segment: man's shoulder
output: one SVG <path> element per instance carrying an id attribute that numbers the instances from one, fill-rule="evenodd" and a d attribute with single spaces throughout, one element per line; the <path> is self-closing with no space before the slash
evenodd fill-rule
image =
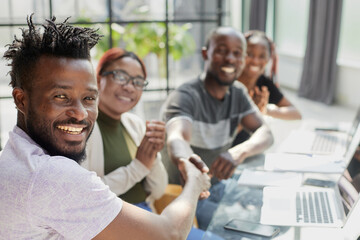
<path id="1" fill-rule="evenodd" d="M 9 160 L 9 161 L 16 160 L 16 164 L 23 165 L 28 165 L 29 169 L 33 171 L 49 165 L 60 165 L 56 167 L 72 165 L 77 164 L 75 161 L 63 156 L 51 156 L 42 148 L 28 135 L 21 129 L 15 126 L 14 130 L 9 133 L 9 139 L 2 152 L 1 158 L 5 158 Z"/>
<path id="2" fill-rule="evenodd" d="M 242 83 L 238 81 L 235 81 L 230 87 L 230 91 L 233 96 L 233 97 L 238 98 L 243 98 L 247 96 L 248 96 L 248 91 L 245 85 Z"/>
<path id="3" fill-rule="evenodd" d="M 205 100 L 204 99 L 204 91 L 201 91 L 203 83 L 199 78 L 197 78 L 184 83 L 174 90 L 167 98 L 163 106 L 162 105 L 161 113 L 163 121 L 168 122 L 172 118 L 182 116 L 186 116 L 191 119 L 195 115 L 196 109 L 200 108 L 202 104 Z"/>
<path id="4" fill-rule="evenodd" d="M 247 91 L 247 89 L 243 83 L 239 81 L 235 81 L 231 86 L 232 89 L 234 89 L 234 91 L 245 92 Z"/>
<path id="5" fill-rule="evenodd" d="M 201 88 L 202 82 L 199 78 L 195 78 L 195 79 L 190 80 L 184 83 L 177 88 L 176 91 L 183 92 L 190 92 L 199 91 Z"/>
<path id="6" fill-rule="evenodd" d="M 44 162 L 32 173 L 31 184 L 31 197 L 40 203 L 44 199 L 58 195 L 68 195 L 73 197 L 58 198 L 61 199 L 66 199 L 70 200 L 71 198 L 76 199 L 81 198 L 80 193 L 87 195 L 91 194 L 94 189 L 100 190 L 105 188 L 105 186 L 99 177 L 97 177 L 96 173 L 89 171 L 81 166 L 75 161 L 65 157 L 57 156 L 49 157 L 46 162 Z"/>
<path id="7" fill-rule="evenodd" d="M 41 226 L 45 223 L 60 232 L 65 230 L 68 235 L 78 239 L 82 238 L 89 239 L 93 237 L 105 226 L 112 221 L 121 209 L 122 203 L 95 174 L 79 166 L 79 164 L 68 158 L 60 156 L 55 156 L 43 155 L 41 156 L 33 156 L 32 159 L 36 159 L 36 166 L 27 168 L 31 174 L 27 176 L 16 169 L 9 169 L 11 176 L 8 181 L 16 180 L 13 189 L 7 188 L 5 196 L 11 194 L 17 198 L 17 206 L 9 202 L 5 202 L 10 210 L 6 211 L 14 216 L 21 213 L 14 208 L 20 206 L 22 215 L 27 214 L 23 219 L 19 216 L 15 219 L 11 218 L 13 226 L 24 226 L 23 222 L 30 223 L 26 216 L 30 216 L 33 225 Z M 36 228 L 32 226 L 28 226 L 28 230 L 32 233 L 36 230 L 42 231 L 47 237 L 49 232 L 41 227 Z M 82 228 L 84 224 L 88 228 Z M 93 216 L 97 216 L 95 221 Z M 57 215 L 56 219 L 52 218 Z M 22 166 L 26 165 L 22 162 Z M 84 211 L 87 209 L 92 211 Z"/>
<path id="8" fill-rule="evenodd" d="M 46 154 L 44 155 L 33 155 L 30 160 L 24 161 L 34 164 L 34 168 L 32 170 L 34 175 L 37 181 L 50 183 L 55 182 L 60 182 L 63 180 L 69 180 L 79 181 L 77 180 L 86 176 L 89 176 L 89 172 L 85 169 L 80 166 L 76 161 L 66 157 L 62 156 L 51 156 Z"/>
<path id="9" fill-rule="evenodd" d="M 174 90 L 168 97 L 166 101 L 166 106 L 171 105 L 175 103 L 177 107 L 179 105 L 184 106 L 189 105 L 193 106 L 193 103 L 196 102 L 202 101 L 204 99 L 203 82 L 198 78 L 186 82 L 181 85 Z"/>
<path id="10" fill-rule="evenodd" d="M 66 157 L 62 156 L 45 156 L 43 157 L 45 162 L 41 164 L 42 166 L 42 171 L 47 171 L 58 172 L 65 175 L 71 175 L 75 173 L 82 174 L 80 173 L 85 173 L 88 171 L 84 169 L 76 162 L 76 161 Z"/>

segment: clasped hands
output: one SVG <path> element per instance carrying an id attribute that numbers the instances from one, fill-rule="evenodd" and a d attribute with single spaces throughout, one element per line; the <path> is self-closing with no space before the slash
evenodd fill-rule
<path id="1" fill-rule="evenodd" d="M 207 177 L 209 179 L 214 176 L 220 180 L 223 179 L 227 179 L 231 177 L 234 172 L 237 165 L 238 165 L 233 158 L 230 153 L 226 151 L 220 154 L 215 160 L 209 169 L 197 154 L 193 154 L 187 159 L 180 159 L 180 162 L 178 166 L 183 181 L 186 181 L 188 176 L 186 170 L 185 172 L 185 167 L 184 162 L 188 161 L 194 165 L 198 170 L 200 170 L 203 175 L 205 174 Z M 207 198 L 210 194 L 208 188 L 204 189 L 199 198 L 202 199 Z"/>
<path id="2" fill-rule="evenodd" d="M 270 94 L 268 89 L 266 86 L 262 86 L 261 90 L 260 91 L 259 87 L 255 86 L 254 89 L 250 90 L 249 93 L 250 96 L 259 109 L 261 113 L 266 114 L 267 112 L 267 107 L 269 100 L 269 94 Z"/>
<path id="3" fill-rule="evenodd" d="M 149 169 L 151 169 L 156 159 L 157 153 L 163 149 L 165 142 L 165 123 L 161 121 L 153 120 L 151 121 L 146 121 L 146 129 L 145 134 L 139 146 L 136 154 L 136 158 L 141 162 Z"/>

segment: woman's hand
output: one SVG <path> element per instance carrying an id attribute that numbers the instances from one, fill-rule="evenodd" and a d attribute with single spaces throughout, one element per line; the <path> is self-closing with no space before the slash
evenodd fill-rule
<path id="1" fill-rule="evenodd" d="M 261 91 L 260 90 L 256 85 L 254 89 L 254 90 L 249 93 L 252 98 L 254 102 L 258 107 L 261 113 L 266 114 L 267 110 L 267 107 L 269 99 L 269 92 L 267 87 L 266 86 L 262 86 Z"/>
<path id="2" fill-rule="evenodd" d="M 136 159 L 137 159 L 141 162 L 149 169 L 151 169 L 155 161 L 157 153 L 163 149 L 165 141 L 165 123 L 161 121 L 146 121 L 146 132 L 144 137 L 138 148 L 136 155 Z"/>

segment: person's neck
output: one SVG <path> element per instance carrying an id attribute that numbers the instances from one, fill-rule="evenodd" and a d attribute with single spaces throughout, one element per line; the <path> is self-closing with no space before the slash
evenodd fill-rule
<path id="1" fill-rule="evenodd" d="M 116 113 L 111 113 L 113 112 L 109 111 L 105 108 L 104 108 L 99 104 L 98 108 L 99 110 L 100 111 L 107 116 L 112 119 L 120 121 L 121 119 L 121 113 L 120 115 Z"/>
<path id="2" fill-rule="evenodd" d="M 28 134 L 28 130 L 27 130 L 23 114 L 18 111 L 17 116 L 17 125 L 16 123 L 17 127 L 18 127 Z"/>
<path id="3" fill-rule="evenodd" d="M 243 72 L 238 79 L 238 81 L 239 81 L 244 84 L 247 88 L 249 90 L 253 90 L 256 85 L 257 79 L 261 76 L 250 76 Z"/>
<path id="4" fill-rule="evenodd" d="M 223 100 L 227 92 L 228 92 L 229 86 L 220 85 L 213 77 L 208 74 L 206 74 L 204 81 L 204 86 L 207 91 L 211 96 L 220 101 Z"/>

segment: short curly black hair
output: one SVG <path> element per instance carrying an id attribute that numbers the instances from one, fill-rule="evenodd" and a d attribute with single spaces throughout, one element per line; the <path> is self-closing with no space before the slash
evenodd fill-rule
<path id="1" fill-rule="evenodd" d="M 243 34 L 235 28 L 228 26 L 222 26 L 214 28 L 206 35 L 205 42 L 205 46 L 203 46 L 207 49 L 209 49 L 210 43 L 211 41 L 214 37 L 215 36 L 219 34 L 237 34 L 240 39 L 241 39 L 243 47 L 246 49 L 246 41 Z"/>
<path id="2" fill-rule="evenodd" d="M 8 44 L 8 49 L 4 54 L 4 58 L 9 61 L 11 81 L 10 84 L 13 88 L 18 87 L 30 90 L 32 74 L 35 66 L 41 56 L 46 55 L 57 57 L 64 57 L 78 59 L 86 59 L 90 60 L 90 49 L 97 44 L 101 36 L 97 32 L 97 30 L 90 28 L 85 28 L 68 25 L 68 17 L 63 23 L 55 23 L 56 18 L 54 17 L 46 20 L 46 24 L 41 25 L 43 28 L 43 32 L 39 31 L 42 29 L 35 27 L 32 20 L 33 14 L 27 17 L 27 21 L 28 29 L 22 29 L 22 39 L 15 38 L 12 44 Z"/>

